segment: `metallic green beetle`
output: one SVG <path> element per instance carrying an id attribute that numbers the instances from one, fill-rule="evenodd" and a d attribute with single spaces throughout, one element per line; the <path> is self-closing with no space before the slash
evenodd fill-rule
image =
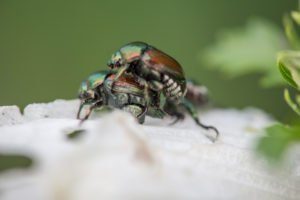
<path id="1" fill-rule="evenodd" d="M 184 96 L 186 92 L 186 82 L 184 73 L 180 64 L 173 58 L 165 53 L 150 45 L 143 42 L 132 42 L 122 47 L 113 54 L 111 58 L 108 62 L 108 66 L 113 70 L 117 70 L 117 74 L 116 79 L 117 79 L 125 72 L 131 73 L 141 82 L 147 87 L 153 90 L 158 92 L 162 92 L 168 101 L 172 101 L 175 103 L 179 103 Z"/>
<path id="2" fill-rule="evenodd" d="M 100 71 L 94 73 L 89 76 L 87 80 L 83 81 L 80 87 L 79 92 L 79 98 L 81 102 L 77 117 L 79 119 L 81 114 L 82 108 L 86 105 L 90 106 L 88 107 L 87 112 L 82 120 L 83 121 L 87 119 L 95 108 L 100 108 L 105 106 L 115 108 L 121 109 L 130 113 L 137 118 L 140 123 L 143 123 L 146 115 L 148 115 L 157 118 L 163 118 L 165 113 L 159 108 L 159 97 L 154 93 L 149 95 L 150 99 L 146 100 L 151 103 L 146 106 L 145 91 L 144 86 L 140 84 L 136 81 L 132 75 L 125 74 L 120 77 L 117 81 L 113 82 L 115 75 L 109 71 Z"/>
<path id="3" fill-rule="evenodd" d="M 115 74 L 109 71 L 100 71 L 90 75 L 87 80 L 83 81 L 79 90 L 79 98 L 81 102 L 77 117 L 79 120 L 82 109 L 85 105 L 89 106 L 85 115 L 81 120 L 81 122 L 85 121 L 91 114 L 92 110 L 106 106 L 121 109 L 130 113 L 138 119 L 139 123 L 143 123 L 146 115 L 156 118 L 162 118 L 167 114 L 176 118 L 174 123 L 185 118 L 183 113 L 187 111 L 198 125 L 205 129 L 213 129 L 216 133 L 216 139 L 218 136 L 218 131 L 215 127 L 202 124 L 199 120 L 196 108 L 192 102 L 197 100 L 200 96 L 205 97 L 206 93 L 201 93 L 201 91 L 193 90 L 188 91 L 188 94 L 192 93 L 191 99 L 183 98 L 181 102 L 178 104 L 171 101 L 166 101 L 162 102 L 157 92 L 151 91 L 146 91 L 145 85 L 140 84 L 131 74 L 124 74 L 115 81 Z M 151 94 L 147 97 L 145 94 L 146 92 Z M 195 84 L 194 87 L 198 87 Z"/>

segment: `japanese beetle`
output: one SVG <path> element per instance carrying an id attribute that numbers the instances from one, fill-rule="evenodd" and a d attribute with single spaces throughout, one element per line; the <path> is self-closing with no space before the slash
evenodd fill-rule
<path id="1" fill-rule="evenodd" d="M 101 72 L 96 72 L 90 75 L 87 80 L 82 81 L 81 85 L 80 86 L 78 94 L 78 98 L 80 99 L 80 106 L 77 115 L 77 120 L 78 118 L 79 120 L 82 109 L 85 105 L 89 105 L 89 107 L 88 111 L 85 116 L 82 120 L 82 121 L 87 120 L 93 109 L 100 107 L 104 104 L 105 104 L 106 97 L 104 96 L 103 85 L 104 81 L 106 77 L 109 73 L 109 71 L 103 71 Z"/>
<path id="2" fill-rule="evenodd" d="M 170 101 L 174 101 L 175 103 L 179 103 L 181 98 L 185 96 L 186 90 L 186 81 L 185 77 L 184 72 L 181 66 L 175 59 L 158 49 L 150 45 L 143 42 L 132 42 L 122 47 L 114 53 L 111 58 L 108 62 L 108 66 L 113 70 L 117 70 L 116 80 L 125 72 L 131 73 L 141 82 L 147 87 L 148 87 L 155 91 L 160 92 L 162 91 L 166 98 Z"/>
<path id="3" fill-rule="evenodd" d="M 80 107 L 77 114 L 77 118 L 80 118 L 82 108 L 86 105 L 90 106 L 89 107 L 85 116 L 81 120 L 83 121 L 87 119 L 95 108 L 101 108 L 105 106 L 115 108 L 121 109 L 130 113 L 138 119 L 139 123 L 143 123 L 145 118 L 146 114 L 153 117 L 157 118 L 161 118 L 164 116 L 164 112 L 159 108 L 159 96 L 153 93 L 149 95 L 150 99 L 146 100 L 145 97 L 145 87 L 135 80 L 133 76 L 128 74 L 122 75 L 117 81 L 113 82 L 115 75 L 109 71 L 101 71 L 91 74 L 86 80 L 82 82 L 80 87 L 78 96 L 81 102 Z M 146 106 L 146 101 L 151 103 Z"/>
<path id="4" fill-rule="evenodd" d="M 104 106 L 121 109 L 130 113 L 138 119 L 139 123 L 143 123 L 146 115 L 156 118 L 162 118 L 167 114 L 177 119 L 174 122 L 184 118 L 184 112 L 188 112 L 189 114 L 198 125 L 205 129 L 213 129 L 216 133 L 216 139 L 218 136 L 218 131 L 215 127 L 202 124 L 199 120 L 197 110 L 192 102 L 188 99 L 184 98 L 178 103 L 168 100 L 162 101 L 158 93 L 147 88 L 142 84 L 136 80 L 134 76 L 126 73 L 121 75 L 116 81 L 115 79 L 116 75 L 110 71 L 100 71 L 92 74 L 84 81 L 82 83 L 79 90 L 79 98 L 81 101 L 80 107 L 78 111 L 77 118 L 80 119 L 81 110 L 85 105 L 89 105 L 87 112 L 81 122 L 87 119 L 95 108 L 101 108 Z"/>

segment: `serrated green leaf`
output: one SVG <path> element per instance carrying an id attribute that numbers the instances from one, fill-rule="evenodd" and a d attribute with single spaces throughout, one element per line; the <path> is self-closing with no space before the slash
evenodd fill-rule
<path id="1" fill-rule="evenodd" d="M 294 112 L 300 116 L 300 110 L 299 105 L 296 105 L 298 104 L 294 102 L 291 98 L 288 90 L 286 88 L 284 91 L 284 98 L 286 102 Z"/>
<path id="2" fill-rule="evenodd" d="M 288 51 L 283 51 L 279 53 L 277 61 L 278 62 L 278 66 L 282 75 L 284 78 L 289 84 L 297 89 L 300 89 L 300 51 L 290 51 L 286 50 Z"/>
<path id="3" fill-rule="evenodd" d="M 300 128 L 299 126 L 291 127 L 280 124 L 276 124 L 270 127 L 269 127 L 265 130 L 267 134 L 266 136 L 262 137 L 259 141 L 256 149 L 261 155 L 265 156 L 268 160 L 272 162 L 276 162 L 280 161 L 283 155 L 289 146 L 292 142 L 299 142 L 300 140 Z"/>
<path id="4" fill-rule="evenodd" d="M 284 41 L 283 33 L 273 24 L 261 19 L 252 19 L 247 23 L 246 27 L 223 32 L 218 38 L 215 44 L 208 48 L 199 55 L 199 59 L 203 60 L 208 67 L 219 70 L 229 77 L 236 77 L 251 73 L 262 73 L 264 76 L 260 82 L 265 86 L 271 86 L 285 83 L 276 69 L 276 58 L 277 52 L 283 48 L 282 41 Z"/>

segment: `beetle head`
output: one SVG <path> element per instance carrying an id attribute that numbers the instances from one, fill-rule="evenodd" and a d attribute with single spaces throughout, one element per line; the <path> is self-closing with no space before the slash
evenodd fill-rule
<path id="1" fill-rule="evenodd" d="M 111 69 L 120 68 L 124 63 L 122 56 L 120 52 L 121 51 L 116 51 L 112 56 L 110 60 L 109 60 L 107 64 Z"/>
<path id="2" fill-rule="evenodd" d="M 98 101 L 102 101 L 103 93 L 102 95 L 101 88 L 102 88 L 107 75 L 111 74 L 110 73 L 108 70 L 104 70 L 102 71 L 98 71 L 90 75 L 86 80 L 81 83 L 79 90 L 79 94 L 78 96 L 82 103 L 90 104 Z"/>
<path id="3" fill-rule="evenodd" d="M 95 99 L 95 92 L 91 89 L 88 88 L 88 85 L 86 81 L 83 81 L 80 86 L 78 96 L 82 103 L 89 103 L 93 102 L 93 99 Z"/>
<path id="4" fill-rule="evenodd" d="M 83 81 L 79 89 L 79 93 L 78 96 L 80 100 L 80 105 L 77 114 L 77 119 L 80 119 L 81 112 L 84 106 L 87 105 L 92 105 L 95 101 L 95 92 L 88 87 L 87 81 Z M 83 119 L 81 119 L 81 122 L 83 122 Z M 91 106 L 90 107 L 91 109 Z"/>

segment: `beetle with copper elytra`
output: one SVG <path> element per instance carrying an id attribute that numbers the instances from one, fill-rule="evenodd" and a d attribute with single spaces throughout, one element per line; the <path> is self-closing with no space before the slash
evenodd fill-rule
<path id="1" fill-rule="evenodd" d="M 181 65 L 172 57 L 160 50 L 144 42 L 132 42 L 123 46 L 113 54 L 107 64 L 111 69 L 112 71 L 116 71 L 115 81 L 125 73 L 132 74 L 138 82 L 145 86 L 145 90 L 146 100 L 149 99 L 148 91 L 155 91 L 159 97 L 162 92 L 165 98 L 164 111 L 170 115 L 174 116 L 179 119 L 183 116 L 178 110 L 178 104 L 189 105 L 186 108 L 195 114 L 192 104 L 184 102 L 188 99 L 184 98 L 187 91 L 186 79 Z M 210 126 L 205 126 L 198 121 L 197 124 L 206 129 L 214 129 L 218 136 L 217 128 Z"/>
<path id="2" fill-rule="evenodd" d="M 205 129 L 213 129 L 216 133 L 216 139 L 218 136 L 218 131 L 215 127 L 202 124 L 199 120 L 194 104 L 198 104 L 199 97 L 203 99 L 206 94 L 199 90 L 197 86 L 192 84 L 188 93 L 187 92 L 187 85 L 183 70 L 180 64 L 172 57 L 154 47 L 143 42 L 132 42 L 122 47 L 114 53 L 108 63 L 108 65 L 111 69 L 110 71 L 98 72 L 92 75 L 81 85 L 79 97 L 81 102 L 77 117 L 80 118 L 81 111 L 84 105 L 89 105 L 88 111 L 82 121 L 86 120 L 93 109 L 104 106 L 108 106 L 125 110 L 129 112 L 137 118 L 140 123 L 143 123 L 146 115 L 161 118 L 166 114 L 176 118 L 175 122 L 184 118 L 183 112 L 187 111 L 197 124 Z M 160 100 L 163 93 L 164 101 Z M 185 96 L 186 92 L 188 94 L 187 99 Z"/>
<path id="3" fill-rule="evenodd" d="M 108 62 L 108 66 L 113 70 L 117 70 L 116 80 L 124 73 L 130 73 L 134 75 L 138 80 L 148 88 L 159 93 L 162 92 L 166 98 L 167 101 L 171 101 L 175 103 L 179 103 L 181 99 L 185 95 L 186 91 L 186 81 L 185 77 L 184 72 L 180 64 L 173 58 L 165 53 L 150 45 L 143 42 L 132 42 L 122 47 L 114 53 L 111 58 Z"/>

